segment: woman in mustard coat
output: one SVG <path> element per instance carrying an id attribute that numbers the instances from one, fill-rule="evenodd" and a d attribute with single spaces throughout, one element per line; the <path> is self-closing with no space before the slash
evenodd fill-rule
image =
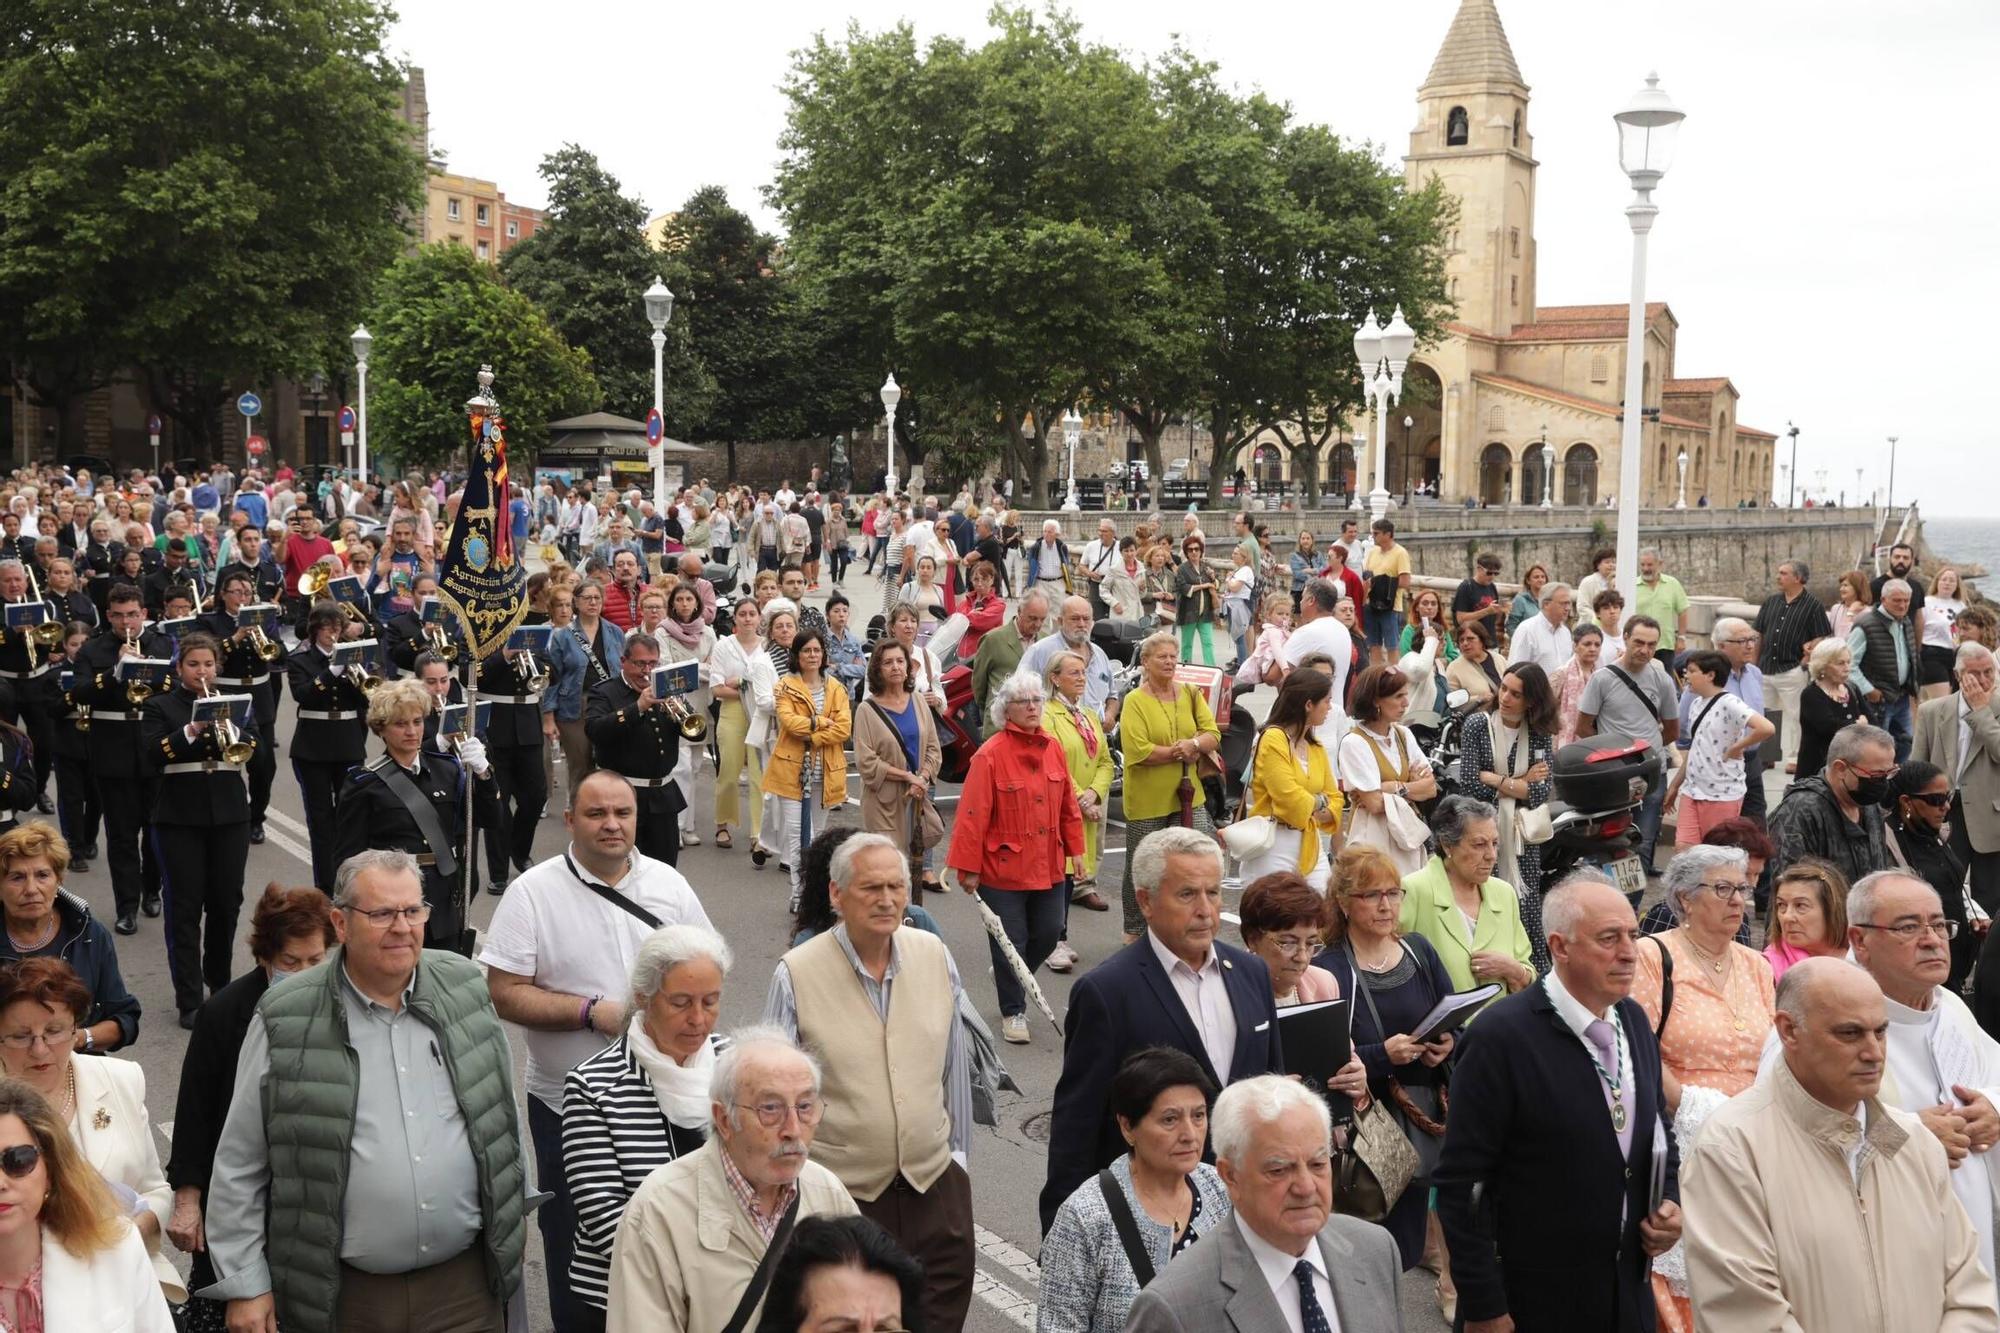
<path id="1" fill-rule="evenodd" d="M 837 810 L 846 803 L 847 789 L 844 744 L 852 732 L 850 705 L 842 685 L 826 671 L 825 641 L 818 629 L 800 630 L 791 644 L 792 671 L 779 681 L 775 691 L 776 740 L 763 774 L 763 791 L 778 799 L 778 847 L 782 864 L 790 868 L 792 911 L 797 911 L 804 851 L 813 838 L 813 796 L 825 811 Z"/>
<path id="2" fill-rule="evenodd" d="M 1315 734 L 1332 707 L 1332 678 L 1319 671 L 1292 671 L 1284 681 L 1256 747 L 1248 793 L 1248 814 L 1273 817 L 1279 827 L 1270 849 L 1241 863 L 1240 875 L 1246 884 L 1271 873 L 1293 871 L 1322 893 L 1326 892 L 1328 864 L 1321 850 L 1321 834 L 1338 835 L 1343 804 L 1332 761 Z"/>
<path id="3" fill-rule="evenodd" d="M 1050 695 L 1044 710 L 1044 727 L 1060 744 L 1077 796 L 1084 824 L 1085 848 L 1082 857 L 1071 860 L 1080 900 L 1087 884 L 1094 884 L 1101 846 L 1104 816 L 1115 771 L 1109 742 L 1102 720 L 1081 703 L 1086 681 L 1086 662 L 1078 652 L 1061 651 L 1052 656 L 1046 672 Z"/>

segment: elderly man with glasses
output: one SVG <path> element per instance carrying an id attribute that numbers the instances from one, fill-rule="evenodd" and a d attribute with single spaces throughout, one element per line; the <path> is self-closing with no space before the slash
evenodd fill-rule
<path id="1" fill-rule="evenodd" d="M 1920 704 L 1911 758 L 1938 766 L 1952 782 L 1952 803 L 1949 814 L 1950 846 L 1969 864 L 1971 895 L 1989 915 L 2000 910 L 2000 712 L 1995 709 L 1996 684 L 2000 684 L 2000 667 L 1991 651 L 1976 642 L 1964 642 L 1956 650 L 1953 672 L 1958 691 Z"/>

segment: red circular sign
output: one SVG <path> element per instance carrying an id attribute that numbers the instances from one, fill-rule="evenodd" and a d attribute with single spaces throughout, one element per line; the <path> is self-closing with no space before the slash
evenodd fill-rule
<path id="1" fill-rule="evenodd" d="M 261 456 L 266 449 L 266 439 L 259 435 L 250 435 L 246 440 L 246 449 L 251 456 Z"/>

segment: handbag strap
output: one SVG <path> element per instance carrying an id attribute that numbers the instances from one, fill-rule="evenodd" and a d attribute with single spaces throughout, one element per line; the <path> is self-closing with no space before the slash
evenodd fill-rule
<path id="1" fill-rule="evenodd" d="M 615 888 L 584 876 L 566 851 L 563 858 L 574 878 L 588 890 L 619 907 L 655 931 L 664 924 L 657 915 L 637 903 Z"/>
<path id="2" fill-rule="evenodd" d="M 1445 1131 L 1444 1123 L 1428 1116 L 1417 1106 L 1392 1072 L 1389 1081 L 1389 1096 L 1416 1128 L 1434 1138 L 1442 1138 Z M 1381 1037 L 1386 1041 L 1388 1034 L 1383 1024 L 1371 990 L 1360 978 L 1359 966 L 1350 946 L 1349 961 L 1353 987 L 1360 992 Z M 1411 959 L 1419 976 L 1424 978 L 1426 990 L 1433 992 L 1431 1001 L 1434 1005 L 1441 997 L 1435 994 L 1436 988 L 1407 942 L 1399 940 L 1399 946 Z M 1447 1108 L 1447 1093 L 1442 1083 L 1439 1088 L 1439 1107 L 1442 1114 Z"/>
<path id="3" fill-rule="evenodd" d="M 1111 1170 L 1106 1168 L 1097 1173 L 1097 1183 L 1104 1199 L 1138 1287 L 1144 1289 L 1154 1277 L 1154 1269 L 1150 1257 L 1139 1234 L 1136 1221 L 1124 1194 Z"/>
<path id="4" fill-rule="evenodd" d="M 1607 664 L 1606 668 L 1630 689 L 1650 714 L 1657 717 L 1657 704 L 1634 679 L 1621 668 L 1614 664 Z"/>
<path id="5" fill-rule="evenodd" d="M 1711 711 L 1719 704 L 1727 691 L 1719 690 L 1716 694 L 1712 696 L 1693 720 L 1688 735 L 1688 743 L 1691 752 L 1693 744 L 1702 724 Z"/>
<path id="6" fill-rule="evenodd" d="M 780 1257 L 787 1246 L 798 1215 L 802 1192 L 795 1188 L 792 1200 L 727 1325 L 723 1333 L 743 1333 L 760 1303 Z"/>
<path id="7" fill-rule="evenodd" d="M 1662 939 L 1654 935 L 1653 940 L 1660 953 L 1662 970 L 1661 1014 L 1653 1032 L 1657 1043 L 1662 1035 L 1671 1013 L 1674 997 L 1673 960 Z"/>

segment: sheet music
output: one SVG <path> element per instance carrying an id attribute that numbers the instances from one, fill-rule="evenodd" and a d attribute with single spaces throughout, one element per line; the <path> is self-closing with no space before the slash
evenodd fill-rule
<path id="1" fill-rule="evenodd" d="M 1981 1064 L 1979 1051 L 1973 1039 L 1946 1012 L 1939 1014 L 1932 1028 L 1929 1045 L 1933 1064 L 1939 1081 L 1939 1100 L 1949 1104 L 1956 1100 L 1951 1090 L 1953 1086 L 1977 1087 Z"/>

